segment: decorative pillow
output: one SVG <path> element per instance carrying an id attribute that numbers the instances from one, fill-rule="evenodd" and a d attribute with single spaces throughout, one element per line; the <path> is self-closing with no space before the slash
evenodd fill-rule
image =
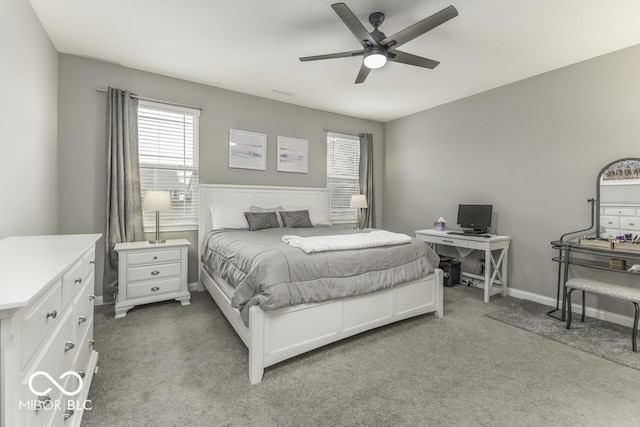
<path id="1" fill-rule="evenodd" d="M 282 206 L 279 206 L 271 208 L 265 208 L 257 206 L 251 206 L 249 210 L 251 212 L 276 212 L 276 216 L 280 227 L 284 226 L 281 218 L 279 214 L 280 210 L 281 211 L 286 209 Z"/>
<path id="2" fill-rule="evenodd" d="M 271 228 L 280 228 L 276 212 L 243 212 L 249 225 L 249 230 L 252 231 Z"/>
<path id="3" fill-rule="evenodd" d="M 333 225 L 329 218 L 327 211 L 321 208 L 308 208 L 300 206 L 286 206 L 280 210 L 284 210 L 295 211 L 308 209 L 311 222 L 314 227 L 319 226 L 329 226 Z"/>
<path id="4" fill-rule="evenodd" d="M 301 210 L 299 211 L 280 211 L 281 216 L 285 227 L 297 228 L 301 228 L 314 227 L 310 219 L 308 210 Z"/>
<path id="5" fill-rule="evenodd" d="M 212 230 L 219 229 L 248 229 L 249 225 L 244 215 L 246 208 L 221 205 L 210 205 L 209 207 L 212 219 Z"/>

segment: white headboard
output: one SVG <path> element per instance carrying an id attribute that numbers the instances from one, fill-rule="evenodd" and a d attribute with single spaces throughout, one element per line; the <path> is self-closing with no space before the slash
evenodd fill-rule
<path id="1" fill-rule="evenodd" d="M 329 197 L 327 188 L 285 187 L 212 184 L 211 184 L 199 184 L 198 231 L 199 260 L 200 260 L 203 240 L 211 228 L 211 217 L 209 209 L 209 204 L 223 204 L 227 206 L 235 206 L 249 209 L 252 205 L 269 208 L 281 205 L 286 206 L 305 207 L 321 209 L 328 214 L 329 208 Z"/>

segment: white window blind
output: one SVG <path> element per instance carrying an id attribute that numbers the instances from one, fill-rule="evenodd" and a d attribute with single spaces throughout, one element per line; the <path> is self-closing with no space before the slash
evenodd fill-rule
<path id="1" fill-rule="evenodd" d="M 146 190 L 158 190 L 171 192 L 172 210 L 167 212 L 160 212 L 161 229 L 169 231 L 198 229 L 198 136 L 199 110 L 169 106 L 140 100 L 138 108 L 138 139 L 142 198 Z M 144 228 L 146 232 L 155 231 L 155 212 L 143 211 Z"/>
<path id="2" fill-rule="evenodd" d="M 327 187 L 330 197 L 329 204 L 331 221 L 336 223 L 357 222 L 357 210 L 350 208 L 351 196 L 359 194 L 359 170 L 360 144 L 358 136 L 354 136 L 332 133 L 327 133 Z"/>

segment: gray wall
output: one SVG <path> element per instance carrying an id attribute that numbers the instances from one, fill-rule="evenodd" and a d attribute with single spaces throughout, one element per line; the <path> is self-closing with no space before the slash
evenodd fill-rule
<path id="1" fill-rule="evenodd" d="M 590 215 L 587 199 L 595 196 L 595 178 L 603 166 L 614 159 L 631 156 L 640 157 L 640 46 L 635 46 L 386 123 L 385 128 L 384 224 L 386 228 L 407 232 L 430 227 L 439 216 L 444 216 L 449 226 L 455 226 L 458 203 L 486 203 L 495 205 L 497 232 L 512 236 L 509 284 L 514 288 L 555 298 L 556 264 L 550 260 L 555 254 L 548 243 L 566 232 L 588 227 Z M 627 307 L 606 301 L 591 300 L 590 305 L 631 315 Z M 592 270 L 576 269 L 575 274 L 597 274 Z M 624 281 L 623 275 L 608 274 L 609 279 Z"/>
<path id="2" fill-rule="evenodd" d="M 0 211 L 0 238 L 15 235 L 55 234 L 57 227 L 57 73 L 58 60 L 57 53 L 27 0 L 1 0 L 0 5 L 0 51 L 2 55 L 2 65 L 0 69 L 0 88 L 3 98 L 0 108 L 2 139 L 0 143 L 0 180 L 3 184 L 0 189 L 3 205 Z"/>
<path id="3" fill-rule="evenodd" d="M 96 92 L 96 88 L 119 87 L 146 97 L 205 107 L 200 117 L 200 183 L 211 183 L 319 187 L 326 187 L 326 134 L 324 129 L 353 134 L 365 132 L 374 134 L 376 157 L 377 210 L 382 214 L 383 124 L 307 108 L 132 69 L 113 64 L 63 54 L 59 55 L 59 225 L 61 233 L 104 232 L 104 214 L 106 183 L 106 94 Z M 260 132 L 268 135 L 267 171 L 228 169 L 228 134 L 230 128 Z M 309 174 L 295 174 L 276 172 L 276 139 L 278 135 L 309 139 Z M 185 237 L 192 242 L 189 263 L 189 282 L 197 281 L 197 232 L 165 233 L 166 238 Z M 101 295 L 101 263 L 98 267 L 96 290 Z M 103 240 L 98 247 L 103 252 Z M 97 259 L 103 259 L 100 252 Z"/>

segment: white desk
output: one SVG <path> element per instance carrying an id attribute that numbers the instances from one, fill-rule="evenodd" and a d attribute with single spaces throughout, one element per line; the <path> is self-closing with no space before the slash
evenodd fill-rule
<path id="1" fill-rule="evenodd" d="M 432 247 L 436 244 L 455 247 L 460 256 L 460 260 L 464 260 L 472 251 L 477 250 L 484 251 L 485 265 L 484 276 L 480 276 L 468 273 L 462 273 L 463 276 L 475 278 L 479 278 L 484 280 L 484 302 L 488 303 L 490 300 L 490 296 L 501 293 L 503 296 L 507 296 L 507 284 L 508 250 L 510 242 L 510 237 L 506 236 L 492 235 L 488 238 L 469 235 L 460 235 L 450 234 L 446 231 L 439 231 L 429 229 L 415 231 L 417 238 L 429 243 Z M 498 259 L 494 258 L 493 251 L 499 251 Z"/>

